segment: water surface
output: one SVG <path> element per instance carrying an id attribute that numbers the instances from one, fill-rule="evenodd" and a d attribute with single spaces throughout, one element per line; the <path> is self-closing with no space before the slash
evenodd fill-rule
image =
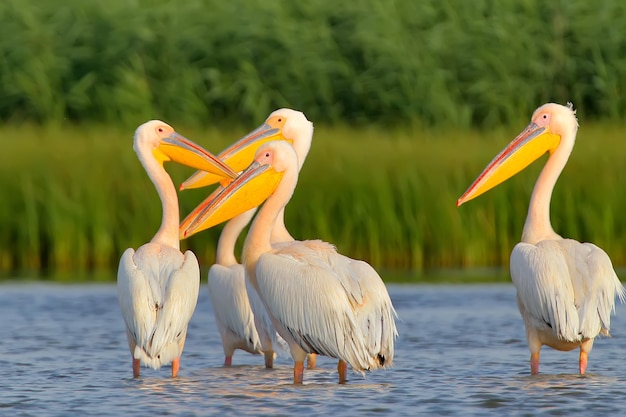
<path id="1" fill-rule="evenodd" d="M 590 357 L 587 376 L 577 375 L 578 350 L 565 353 L 543 348 L 540 375 L 530 376 L 523 324 L 516 307 L 514 288 L 510 285 L 388 286 L 400 318 L 394 368 L 360 375 L 350 371 L 347 385 L 337 385 L 336 360 L 318 358 L 318 369 L 306 372 L 303 386 L 292 385 L 292 361 L 284 354 L 277 358 L 275 370 L 264 370 L 262 357 L 236 351 L 232 368 L 222 368 L 223 354 L 206 287 L 202 287 L 197 309 L 191 321 L 179 378 L 171 380 L 169 366 L 156 371 L 143 367 L 140 379 L 132 379 L 131 361 L 114 285 L 1 284 L 0 289 L 0 367 L 5 375 L 0 380 L 0 415 L 30 416 L 101 415 L 252 415 L 256 416 L 325 415 L 336 413 L 343 415 L 548 415 L 622 413 L 626 399 L 626 375 L 625 358 L 626 312 L 624 306 L 619 305 L 612 323 L 612 338 L 597 339 Z"/>

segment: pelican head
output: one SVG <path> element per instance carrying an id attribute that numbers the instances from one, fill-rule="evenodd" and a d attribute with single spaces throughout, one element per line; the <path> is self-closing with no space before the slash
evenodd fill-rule
<path id="1" fill-rule="evenodd" d="M 221 178 L 234 178 L 238 175 L 235 171 L 215 156 L 193 142 L 178 133 L 169 125 L 159 120 L 151 120 L 141 125 L 136 129 L 133 147 L 136 152 L 143 150 L 149 150 L 157 161 L 161 164 L 167 161 L 173 161 L 198 169 L 202 169 L 213 173 Z"/>
<path id="2" fill-rule="evenodd" d="M 244 170 L 252 161 L 256 151 L 262 144 L 275 140 L 285 140 L 293 145 L 303 161 L 310 148 L 313 132 L 313 125 L 302 112 L 286 108 L 281 108 L 271 113 L 264 123 L 224 150 L 217 156 L 236 171 Z M 220 177 L 202 172 L 197 172 L 181 184 L 180 190 L 203 187 L 214 184 L 220 181 Z"/>
<path id="3" fill-rule="evenodd" d="M 299 164 L 297 156 L 292 145 L 283 140 L 267 142 L 259 147 L 252 163 L 234 180 L 227 185 L 219 188 L 191 213 L 180 225 L 180 239 L 187 238 L 194 234 L 230 219 L 263 203 L 277 188 L 287 170 L 299 170 Z"/>
<path id="4" fill-rule="evenodd" d="M 578 126 L 572 103 L 565 106 L 553 103 L 548 103 L 539 107 L 533 114 L 530 124 L 494 158 L 467 190 L 457 201 L 458 206 L 480 195 L 510 178 L 525 168 L 545 153 L 553 154 L 558 148 L 568 152 L 572 150 Z"/>

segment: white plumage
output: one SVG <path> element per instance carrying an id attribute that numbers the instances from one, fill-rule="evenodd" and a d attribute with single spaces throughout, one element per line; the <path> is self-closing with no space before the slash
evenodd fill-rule
<path id="1" fill-rule="evenodd" d="M 228 366 L 232 364 L 232 357 L 235 349 L 240 349 L 253 354 L 262 354 L 261 342 L 258 335 L 246 288 L 244 267 L 237 262 L 234 251 L 238 236 L 254 215 L 255 210 L 252 209 L 230 220 L 225 226 L 220 236 L 215 264 L 211 266 L 208 276 L 208 289 L 223 347 L 225 358 L 224 364 Z"/>

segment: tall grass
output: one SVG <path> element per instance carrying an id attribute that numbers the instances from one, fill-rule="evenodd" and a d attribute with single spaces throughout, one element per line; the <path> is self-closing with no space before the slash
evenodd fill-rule
<path id="1" fill-rule="evenodd" d="M 454 202 L 497 152 L 524 126 L 486 130 L 401 129 L 330 127 L 317 125 L 310 157 L 305 162 L 294 197 L 286 210 L 286 225 L 297 239 L 320 238 L 334 243 L 343 254 L 368 260 L 377 267 L 425 272 L 445 268 L 506 266 L 512 246 L 519 240 L 530 194 L 542 161 L 497 188 L 457 209 Z M 137 247 L 150 239 L 156 231 L 162 216 L 158 196 L 132 149 L 132 130 L 108 126 L 39 127 L 10 125 L 0 127 L 3 149 L 0 155 L 0 185 L 3 196 L 0 200 L 0 271 L 41 270 L 52 272 L 114 270 L 125 247 Z M 552 221 L 555 229 L 562 235 L 599 244 L 609 253 L 616 265 L 626 265 L 626 195 L 624 163 L 623 124 L 582 124 L 575 150 L 553 194 Z M 239 128 L 226 131 L 177 127 L 180 132 L 217 152 L 245 132 Z M 193 249 L 204 266 L 212 264 L 221 225 L 184 241 L 183 247 Z M 210 192 L 209 188 L 180 192 L 181 216 L 185 215 Z M 187 168 L 171 164 L 166 167 L 178 184 L 192 172 Z"/>
<path id="2" fill-rule="evenodd" d="M 472 125 L 490 126 L 517 122 L 542 102 L 572 100 L 585 116 L 618 120 L 626 116 L 626 37 L 623 32 L 626 3 L 620 0 L 593 2 L 586 0 L 553 1 L 379 0 L 334 1 L 192 0 L 177 2 L 166 0 L 118 0 L 98 1 L 70 0 L 2 0 L 0 10 L 0 120 L 57 123 L 66 120 L 85 122 L 116 122 L 132 127 L 154 116 L 187 125 L 204 126 L 235 119 L 250 126 L 250 120 L 260 120 L 276 108 L 286 106 L 305 110 L 314 121 L 364 124 L 410 122 L 466 128 Z"/>

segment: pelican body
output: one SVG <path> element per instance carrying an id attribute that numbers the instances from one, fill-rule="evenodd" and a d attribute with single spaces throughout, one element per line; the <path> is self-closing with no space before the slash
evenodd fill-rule
<path id="1" fill-rule="evenodd" d="M 163 166 L 163 162 L 173 160 L 200 169 L 206 169 L 224 177 L 233 178 L 237 174 L 221 161 L 198 146 L 175 132 L 169 125 L 155 119 L 142 125 L 135 131 L 134 150 L 156 188 L 162 203 L 163 213 L 161 226 L 151 241 L 134 250 L 130 248 L 125 251 L 120 260 L 117 278 L 118 298 L 126 328 L 127 337 L 132 359 L 133 377 L 139 377 L 141 364 L 157 369 L 170 362 L 172 378 L 178 375 L 180 360 L 186 338 L 188 324 L 196 306 L 199 289 L 199 266 L 195 255 L 189 251 L 181 254 L 178 233 L 179 209 L 175 186 Z"/>
<path id="2" fill-rule="evenodd" d="M 225 357 L 224 366 L 231 366 L 234 349 L 240 349 L 252 354 L 258 354 L 262 353 L 261 343 L 256 328 L 245 285 L 245 273 L 243 265 L 237 262 L 234 252 L 237 239 L 243 229 L 253 217 L 255 210 L 253 209 L 233 218 L 225 226 L 220 236 L 216 257 L 216 263 L 210 267 L 208 278 L 208 289 L 223 347 Z"/>
<path id="3" fill-rule="evenodd" d="M 345 382 L 348 363 L 356 372 L 392 366 L 396 332 L 395 313 L 386 289 L 377 273 L 367 264 L 338 254 L 334 246 L 318 240 L 288 241 L 272 245 L 271 237 L 274 224 L 293 194 L 297 182 L 299 166 L 297 156 L 292 146 L 284 141 L 273 141 L 259 147 L 254 162 L 197 213 L 209 222 L 212 216 L 233 216 L 246 209 L 260 204 L 259 200 L 266 200 L 254 220 L 245 241 L 242 258 L 246 273 L 246 278 L 259 295 L 275 328 L 288 344 L 294 363 L 294 383 L 302 383 L 304 363 L 307 354 L 315 353 L 339 359 L 339 383 Z M 377 281 L 372 287 L 370 281 Z"/>
<path id="4" fill-rule="evenodd" d="M 565 165 L 574 146 L 578 124 L 572 104 L 565 106 L 549 103 L 538 108 L 534 113 L 530 124 L 500 153 L 491 162 L 457 202 L 459 206 L 501 183 L 523 169 L 546 152 L 550 155 L 538 178 L 533 190 L 521 240 L 513 249 L 510 259 L 510 271 L 512 280 L 517 290 L 517 303 L 525 325 L 529 349 L 531 374 L 539 373 L 540 351 L 542 344 L 563 351 L 579 348 L 579 373 L 585 374 L 589 355 L 596 335 L 609 335 L 611 314 L 614 310 L 616 295 L 623 301 L 624 289 L 617 276 L 608 255 L 596 245 L 563 238 L 554 231 L 550 222 L 550 202 L 553 189 L 559 176 Z"/>

